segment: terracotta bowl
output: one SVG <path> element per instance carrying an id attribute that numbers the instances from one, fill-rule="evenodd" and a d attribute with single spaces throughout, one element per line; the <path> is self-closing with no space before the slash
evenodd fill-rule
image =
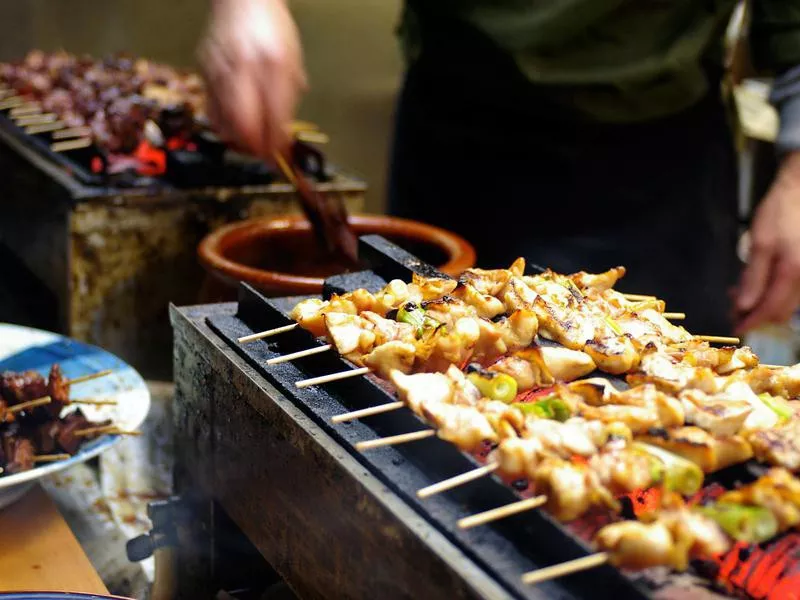
<path id="1" fill-rule="evenodd" d="M 345 268 L 331 260 L 316 244 L 309 223 L 300 215 L 247 220 L 231 224 L 211 233 L 203 239 L 198 248 L 200 262 L 216 281 L 233 288 L 240 281 L 247 282 L 268 295 L 293 295 L 321 293 L 325 277 L 343 272 Z M 467 268 L 475 265 L 475 249 L 464 239 L 448 231 L 416 221 L 377 215 L 351 215 L 349 220 L 357 235 L 379 234 L 450 275 L 457 275 Z"/>

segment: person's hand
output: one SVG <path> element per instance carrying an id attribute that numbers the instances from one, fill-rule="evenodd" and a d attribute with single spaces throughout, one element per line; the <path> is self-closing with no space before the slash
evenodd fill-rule
<path id="1" fill-rule="evenodd" d="M 209 92 L 208 116 L 219 135 L 236 146 L 259 157 L 271 160 L 274 153 L 285 149 L 288 144 L 288 128 L 294 116 L 301 92 L 306 88 L 306 80 L 298 31 L 284 0 L 213 0 L 211 21 L 206 36 L 198 51 Z"/>
<path id="2" fill-rule="evenodd" d="M 740 318 L 736 331 L 743 333 L 766 323 L 780 323 L 788 321 L 800 304 L 800 150 L 786 156 L 768 193 L 756 212 L 750 232 L 750 256 L 735 297 L 735 308 Z"/>

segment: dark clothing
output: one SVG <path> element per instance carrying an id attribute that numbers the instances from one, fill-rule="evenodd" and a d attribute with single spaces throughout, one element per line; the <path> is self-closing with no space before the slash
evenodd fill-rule
<path id="1" fill-rule="evenodd" d="M 665 298 L 669 310 L 687 312 L 686 326 L 699 333 L 724 334 L 730 329 L 727 289 L 736 282 L 737 192 L 735 156 L 723 106 L 716 94 L 710 94 L 687 110 L 666 118 L 635 124 L 611 124 L 592 121 L 552 100 L 521 73 L 511 58 L 474 29 L 436 22 L 419 58 L 410 67 L 398 105 L 389 192 L 390 213 L 428 222 L 458 232 L 476 246 L 479 267 L 490 268 L 505 266 L 518 256 L 560 272 L 599 271 L 621 264 L 629 269 L 620 290 Z"/>

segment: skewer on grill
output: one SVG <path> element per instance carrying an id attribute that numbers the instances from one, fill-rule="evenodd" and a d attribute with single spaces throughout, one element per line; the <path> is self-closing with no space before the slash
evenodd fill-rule
<path id="1" fill-rule="evenodd" d="M 13 119 L 19 117 L 32 115 L 41 113 L 41 107 L 38 103 L 32 102 L 33 103 L 24 104 L 11 109 L 8 115 Z"/>
<path id="2" fill-rule="evenodd" d="M 72 457 L 72 455 L 65 453 L 61 453 L 59 454 L 53 454 L 37 455 L 33 456 L 33 462 L 57 462 L 68 459 Z"/>
<path id="3" fill-rule="evenodd" d="M 56 122 L 59 119 L 55 113 L 45 113 L 41 114 L 34 114 L 21 116 L 14 119 L 16 125 L 20 127 L 24 127 L 36 125 L 48 124 Z"/>
<path id="4" fill-rule="evenodd" d="M 499 468 L 499 465 L 494 463 L 482 466 L 467 472 L 444 480 L 421 489 L 417 491 L 418 498 L 426 498 L 455 488 L 490 474 Z"/>
<path id="5" fill-rule="evenodd" d="M 400 401 L 396 401 L 379 405 L 334 416 L 331 420 L 334 423 L 339 423 L 363 418 L 399 409 L 404 407 L 406 404 Z"/>
<path id="6" fill-rule="evenodd" d="M 30 135 L 51 132 L 59 130 L 64 128 L 65 124 L 59 120 L 54 122 L 27 126 L 24 130 L 26 134 Z"/>
<path id="7" fill-rule="evenodd" d="M 733 344 L 736 345 L 741 342 L 740 338 L 736 337 L 719 336 L 707 335 L 695 335 L 693 339 L 704 341 L 711 343 Z"/>
<path id="8" fill-rule="evenodd" d="M 59 140 L 78 137 L 88 137 L 92 135 L 92 131 L 90 127 L 82 126 L 77 127 L 72 127 L 55 131 L 53 134 L 53 139 Z"/>
<path id="9" fill-rule="evenodd" d="M 72 140 L 56 142 L 50 145 L 51 151 L 58 153 L 90 147 L 93 143 L 92 139 L 88 137 L 84 138 L 79 138 Z"/>
<path id="10" fill-rule="evenodd" d="M 22 105 L 25 103 L 25 99 L 21 96 L 12 96 L 0 101 L 0 110 L 5 110 L 17 107 Z"/>
<path id="11" fill-rule="evenodd" d="M 266 361 L 266 365 L 273 365 L 317 354 L 331 350 L 333 348 L 332 344 L 325 344 L 325 345 L 304 350 L 284 355 L 270 359 Z"/>
<path id="12" fill-rule="evenodd" d="M 292 324 L 275 328 L 252 334 L 238 338 L 237 341 L 242 344 L 248 343 L 266 338 L 271 336 L 290 331 L 298 327 L 299 323 L 294 323 Z"/>
<path id="13" fill-rule="evenodd" d="M 392 445 L 397 445 L 436 436 L 436 431 L 432 429 L 427 429 L 418 431 L 365 441 L 359 442 L 355 444 L 356 450 L 361 451 Z"/>
<path id="14" fill-rule="evenodd" d="M 542 582 L 600 566 L 608 562 L 610 555 L 604 552 L 600 552 L 576 559 L 548 567 L 525 573 L 522 577 L 522 583 L 534 585 Z"/>
<path id="15" fill-rule="evenodd" d="M 672 320 L 683 320 L 686 318 L 686 314 L 682 312 L 666 312 L 661 314 L 665 319 Z"/>
<path id="16" fill-rule="evenodd" d="M 541 495 L 515 502 L 460 519 L 457 524 L 460 529 L 468 529 L 482 525 L 530 510 L 538 508 L 547 502 L 547 497 Z"/>
<path id="17" fill-rule="evenodd" d="M 361 367 L 359 368 L 307 379 L 296 382 L 296 387 L 301 389 L 312 386 L 364 375 L 371 372 L 371 369 L 367 367 Z"/>

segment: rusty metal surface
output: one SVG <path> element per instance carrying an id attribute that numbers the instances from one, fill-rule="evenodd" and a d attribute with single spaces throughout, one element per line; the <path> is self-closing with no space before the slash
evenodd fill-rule
<path id="1" fill-rule="evenodd" d="M 292 187 L 284 183 L 236 188 L 207 188 L 191 190 L 124 190 L 85 187 L 17 139 L 0 129 L 0 238 L 0 243 L 27 274 L 45 289 L 48 297 L 43 307 L 22 306 L 6 314 L 0 313 L 0 320 L 23 321 L 29 325 L 50 329 L 105 348 L 116 354 L 150 378 L 167 379 L 171 376 L 171 335 L 168 318 L 168 303 L 191 304 L 198 301 L 205 276 L 196 259 L 196 246 L 209 231 L 224 224 L 245 218 L 299 212 L 299 205 Z M 338 174 L 331 182 L 318 186 L 323 193 L 341 195 L 350 212 L 363 209 L 366 186 L 360 181 Z M 0 274 L 10 275 L 0 263 Z"/>
<path id="2" fill-rule="evenodd" d="M 273 566 L 302 598 L 508 598 L 510 594 L 481 570 L 454 545 L 367 471 L 358 461 L 320 429 L 290 401 L 252 370 L 203 322 L 210 310 L 223 311 L 219 306 L 171 310 L 175 339 L 176 397 L 175 401 L 176 451 L 184 486 L 214 498 Z M 233 305 L 223 307 L 232 315 Z"/>

